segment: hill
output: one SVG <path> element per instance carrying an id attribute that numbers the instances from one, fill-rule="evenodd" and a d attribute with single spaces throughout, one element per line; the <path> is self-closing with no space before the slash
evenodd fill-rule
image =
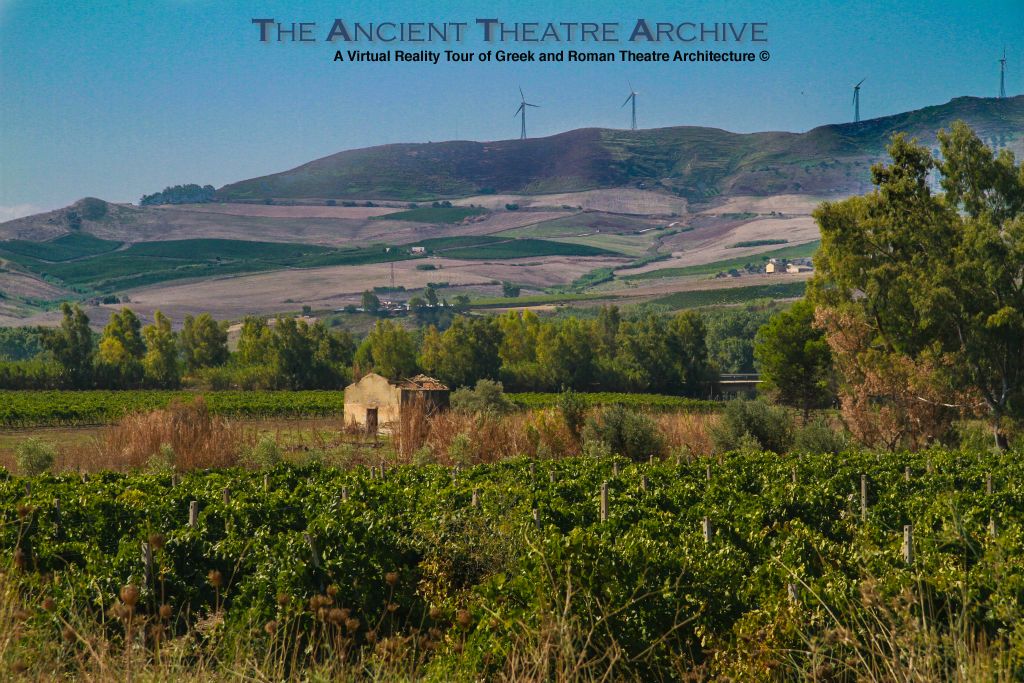
<path id="1" fill-rule="evenodd" d="M 988 144 L 1024 151 L 1024 96 L 1004 99 L 960 97 L 945 104 L 861 122 L 822 126 L 803 133 L 771 132 L 740 134 L 718 129 L 686 126 L 634 131 L 589 128 L 570 131 L 545 138 L 483 142 L 460 141 L 413 144 L 394 144 L 340 152 L 283 172 L 230 184 L 216 191 L 222 201 L 259 201 L 267 198 L 297 200 L 365 198 L 411 201 L 495 193 L 542 194 L 622 187 L 642 187 L 667 191 L 692 200 L 723 194 L 769 195 L 783 193 L 847 193 L 860 191 L 867 180 L 869 165 L 883 156 L 890 136 L 901 131 L 933 147 L 936 131 L 961 119 L 973 126 Z"/>

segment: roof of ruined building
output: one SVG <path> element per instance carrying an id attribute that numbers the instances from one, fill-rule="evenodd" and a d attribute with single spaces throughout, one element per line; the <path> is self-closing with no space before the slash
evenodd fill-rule
<path id="1" fill-rule="evenodd" d="M 448 390 L 448 387 L 435 378 L 430 377 L 422 374 L 418 374 L 410 378 L 403 379 L 394 383 L 402 389 L 430 390 Z"/>

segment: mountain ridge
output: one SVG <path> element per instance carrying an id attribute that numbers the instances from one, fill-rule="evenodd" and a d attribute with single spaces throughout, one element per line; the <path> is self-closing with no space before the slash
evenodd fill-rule
<path id="1" fill-rule="evenodd" d="M 224 201 L 363 199 L 418 201 L 493 193 L 544 194 L 621 187 L 649 187 L 694 200 L 722 194 L 750 194 L 855 192 L 861 190 L 872 162 L 885 156 L 885 146 L 892 134 L 903 131 L 933 146 L 936 131 L 961 118 L 974 127 L 985 140 L 1024 154 L 1024 95 L 1005 99 L 958 97 L 946 103 L 854 123 L 826 124 L 802 133 L 771 131 L 736 133 L 715 127 L 675 126 L 634 131 L 603 128 L 580 128 L 541 138 L 518 140 L 397 143 L 341 151 L 281 172 L 230 183 L 217 190 L 217 198 Z"/>

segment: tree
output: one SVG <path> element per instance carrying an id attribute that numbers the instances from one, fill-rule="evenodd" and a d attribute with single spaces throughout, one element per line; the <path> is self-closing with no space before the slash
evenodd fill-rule
<path id="1" fill-rule="evenodd" d="M 511 282 L 505 281 L 502 285 L 503 296 L 507 298 L 515 298 L 519 297 L 521 291 L 521 287 Z"/>
<path id="2" fill-rule="evenodd" d="M 269 362 L 271 333 L 265 320 L 249 315 L 244 318 L 240 332 L 237 350 L 237 359 L 240 365 L 264 365 Z"/>
<path id="3" fill-rule="evenodd" d="M 453 387 L 471 386 L 480 379 L 497 379 L 500 363 L 498 348 L 501 336 L 497 325 L 492 318 L 475 320 L 461 316 L 454 318 L 451 326 L 442 334 L 438 335 L 435 330 L 425 335 L 419 364 L 427 371 Z"/>
<path id="4" fill-rule="evenodd" d="M 761 388 L 781 403 L 801 409 L 806 418 L 812 408 L 824 407 L 830 404 L 835 395 L 831 354 L 823 330 L 815 326 L 815 307 L 810 301 L 803 300 L 794 304 L 790 309 L 776 314 L 757 333 L 754 350 L 762 381 Z"/>
<path id="5" fill-rule="evenodd" d="M 362 294 L 361 303 L 363 310 L 371 315 L 375 315 L 379 312 L 381 305 L 380 299 L 370 290 L 365 290 Z"/>
<path id="6" fill-rule="evenodd" d="M 227 343 L 227 330 L 225 325 L 216 322 L 209 313 L 202 313 L 198 317 L 186 316 L 183 325 L 180 335 L 180 343 L 186 367 L 190 373 L 202 368 L 220 366 L 227 362 L 229 355 Z"/>
<path id="7" fill-rule="evenodd" d="M 113 314 L 104 329 L 96 356 L 96 368 L 101 383 L 118 388 L 136 387 L 140 384 L 144 374 L 142 360 L 145 353 L 145 345 L 141 332 L 141 322 L 134 312 L 127 308 L 123 308 L 118 312 Z"/>
<path id="8" fill-rule="evenodd" d="M 65 302 L 61 305 L 62 319 L 60 328 L 55 331 L 47 331 L 42 338 L 42 344 L 53 356 L 60 367 L 63 380 L 73 388 L 84 388 L 91 384 L 94 348 L 94 341 L 88 318 L 78 305 L 71 305 Z"/>
<path id="9" fill-rule="evenodd" d="M 929 370 L 931 386 L 945 386 L 945 396 L 938 401 L 968 413 L 982 407 L 990 419 L 997 446 L 1007 447 L 1002 428 L 1003 418 L 1019 418 L 1024 410 L 1024 269 L 1024 172 L 1007 150 L 995 156 L 964 123 L 957 122 L 950 133 L 939 132 L 942 161 L 935 161 L 927 150 L 897 135 L 889 148 L 892 164 L 872 167 L 874 191 L 866 196 L 823 205 L 815 214 L 822 231 L 822 245 L 816 261 L 817 273 L 811 291 L 816 303 L 830 311 L 832 321 L 866 326 L 867 344 L 879 354 Z M 928 182 L 929 172 L 938 169 L 945 196 L 932 195 Z"/>
<path id="10" fill-rule="evenodd" d="M 143 362 L 145 376 L 148 384 L 162 388 L 176 388 L 180 381 L 180 371 L 178 361 L 178 347 L 176 337 L 172 330 L 170 320 L 158 310 L 154 312 L 154 323 L 143 328 L 142 333 L 146 342 L 147 349 Z"/>
<path id="11" fill-rule="evenodd" d="M 428 306 L 433 308 L 438 306 L 439 300 L 436 288 L 432 285 L 428 285 L 425 291 L 424 298 Z"/>
<path id="12" fill-rule="evenodd" d="M 294 318 L 280 318 L 276 319 L 271 338 L 271 351 L 270 364 L 273 370 L 276 385 L 291 389 L 308 388 L 315 380 L 314 346 L 310 337 L 307 324 Z"/>
<path id="13" fill-rule="evenodd" d="M 416 353 L 416 346 L 411 334 L 405 329 L 390 320 L 377 321 L 374 328 L 356 351 L 354 362 L 357 370 L 363 372 L 371 370 L 391 379 L 413 376 L 417 372 Z"/>

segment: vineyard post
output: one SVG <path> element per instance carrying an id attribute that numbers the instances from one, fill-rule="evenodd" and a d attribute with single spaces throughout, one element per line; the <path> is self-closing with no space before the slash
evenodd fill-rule
<path id="1" fill-rule="evenodd" d="M 904 533 L 902 550 L 903 554 L 904 562 L 909 565 L 913 563 L 914 555 L 912 525 L 904 525 Z"/>
<path id="2" fill-rule="evenodd" d="M 600 521 L 603 522 L 607 521 L 608 517 L 608 488 L 607 481 L 601 483 L 600 494 Z"/>
<path id="3" fill-rule="evenodd" d="M 617 460 L 613 460 L 612 467 L 612 473 L 614 477 L 618 477 L 619 475 L 619 464 Z"/>
<path id="4" fill-rule="evenodd" d="M 797 603 L 799 598 L 799 590 L 797 584 L 791 582 L 787 584 L 787 594 L 788 598 L 791 603 Z"/>
<path id="5" fill-rule="evenodd" d="M 263 477 L 263 486 L 264 492 L 270 491 L 269 490 L 269 474 L 265 473 Z"/>
<path id="6" fill-rule="evenodd" d="M 341 498 L 343 502 L 344 502 L 348 501 L 349 497 L 349 493 L 348 488 L 347 486 L 343 486 L 341 492 Z"/>
<path id="7" fill-rule="evenodd" d="M 643 475 L 641 479 L 641 487 L 644 492 L 648 491 L 649 485 L 649 479 L 647 475 Z"/>
<path id="8" fill-rule="evenodd" d="M 996 522 L 994 517 L 990 517 L 989 524 L 989 529 L 988 527 L 989 535 L 993 538 L 997 538 L 997 529 Z"/>
<path id="9" fill-rule="evenodd" d="M 711 536 L 711 523 L 709 517 L 704 516 L 702 520 L 702 531 L 705 542 L 710 542 Z"/>
<path id="10" fill-rule="evenodd" d="M 930 458 L 927 460 L 926 467 L 927 473 L 930 474 L 933 472 L 933 466 L 931 461 Z"/>
<path id="11" fill-rule="evenodd" d="M 860 478 L 861 508 L 861 517 L 862 521 L 866 521 L 867 517 L 868 501 L 868 483 L 866 474 L 862 474 Z"/>
<path id="12" fill-rule="evenodd" d="M 479 490 L 474 488 L 472 492 L 471 503 L 472 508 L 479 508 Z"/>
<path id="13" fill-rule="evenodd" d="M 987 473 L 986 478 L 986 491 L 988 495 L 992 495 L 993 491 L 993 479 L 991 473 Z"/>
<path id="14" fill-rule="evenodd" d="M 791 478 L 793 486 L 797 485 L 797 471 L 795 466 L 791 467 Z"/>
<path id="15" fill-rule="evenodd" d="M 180 481 L 180 475 L 176 473 L 174 473 L 171 477 L 171 485 L 172 487 L 176 487 L 179 485 Z"/>
<path id="16" fill-rule="evenodd" d="M 529 467 L 529 471 L 531 482 L 535 479 L 536 475 L 536 463 L 531 461 Z"/>
<path id="17" fill-rule="evenodd" d="M 314 568 L 319 569 L 320 567 L 320 559 L 316 547 L 312 538 L 308 532 L 304 532 L 303 535 L 304 539 L 309 547 L 311 555 L 311 560 Z"/>
<path id="18" fill-rule="evenodd" d="M 189 502 L 188 517 L 188 524 L 191 528 L 197 526 L 198 519 L 199 505 L 198 500 L 192 500 Z"/>
<path id="19" fill-rule="evenodd" d="M 152 551 L 149 543 L 144 540 L 141 544 L 141 558 L 144 568 L 144 584 L 148 585 L 151 581 L 153 560 Z"/>
<path id="20" fill-rule="evenodd" d="M 226 505 L 230 503 L 230 488 L 225 486 L 222 490 L 222 495 L 223 503 Z"/>
<path id="21" fill-rule="evenodd" d="M 533 522 L 538 532 L 541 528 L 540 515 L 538 508 L 534 507 L 532 510 L 532 514 Z"/>
<path id="22" fill-rule="evenodd" d="M 711 467 L 709 464 L 706 468 L 706 480 L 710 482 L 712 478 L 712 474 Z"/>
<path id="23" fill-rule="evenodd" d="M 653 453 L 649 457 L 648 466 L 653 466 L 655 461 L 655 457 Z"/>
<path id="24" fill-rule="evenodd" d="M 555 475 L 554 471 L 549 471 L 549 482 L 552 484 L 556 483 L 555 482 Z"/>
<path id="25" fill-rule="evenodd" d="M 904 478 L 905 482 L 910 482 L 911 478 L 911 468 L 907 465 L 904 469 Z"/>
<path id="26" fill-rule="evenodd" d="M 55 525 L 55 530 L 59 533 L 61 525 L 61 513 L 60 502 L 59 498 L 55 498 L 54 503 Z"/>
<path id="27" fill-rule="evenodd" d="M 25 484 L 25 492 L 26 496 L 32 495 L 31 494 L 31 482 L 26 481 Z"/>

